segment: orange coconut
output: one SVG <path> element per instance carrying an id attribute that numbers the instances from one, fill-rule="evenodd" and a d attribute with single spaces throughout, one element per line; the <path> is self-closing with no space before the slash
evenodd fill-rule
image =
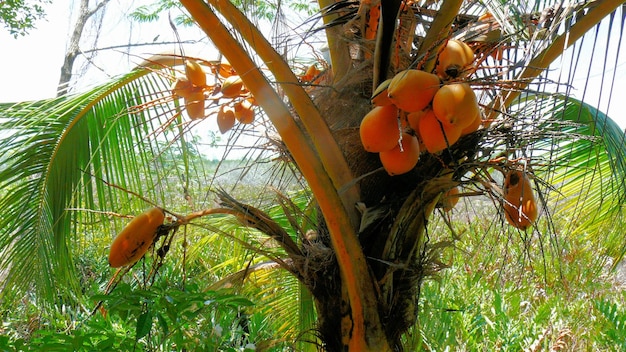
<path id="1" fill-rule="evenodd" d="M 471 133 L 479 129 L 482 123 L 482 117 L 480 113 L 480 111 L 473 120 L 473 122 L 462 130 L 461 132 L 461 136 L 463 136 Z"/>
<path id="2" fill-rule="evenodd" d="M 205 98 L 202 90 L 196 90 L 189 96 L 184 98 L 186 110 L 188 115 L 192 120 L 201 119 L 205 117 Z"/>
<path id="3" fill-rule="evenodd" d="M 303 75 L 299 77 L 302 82 L 312 82 L 322 71 L 318 69 L 316 65 L 312 63 L 307 69 Z"/>
<path id="4" fill-rule="evenodd" d="M 222 105 L 218 111 L 216 118 L 217 124 L 220 131 L 223 135 L 225 133 L 234 127 L 236 119 L 234 110 L 231 106 Z"/>
<path id="5" fill-rule="evenodd" d="M 398 108 L 408 112 L 413 112 L 421 110 L 429 105 L 440 86 L 440 81 L 438 76 L 424 71 L 412 69 L 408 69 L 397 73 L 391 80 L 387 89 L 389 98 Z"/>
<path id="6" fill-rule="evenodd" d="M 427 110 L 426 113 L 419 118 L 418 126 L 421 139 L 429 153 L 436 153 L 445 149 L 457 142 L 461 135 L 461 129 L 454 125 L 439 122 L 432 110 Z"/>
<path id="7" fill-rule="evenodd" d="M 372 105 L 381 106 L 391 105 L 392 103 L 388 96 L 388 87 L 392 79 L 387 79 L 380 84 L 376 89 L 372 95 L 371 101 Z"/>
<path id="8" fill-rule="evenodd" d="M 450 84 L 442 86 L 437 92 L 433 98 L 432 107 L 435 114 L 440 121 L 457 126 L 458 128 L 463 129 L 472 124 L 476 115 L 479 114 L 479 108 L 477 98 L 474 92 L 467 83 L 460 83 L 456 84 Z"/>
<path id="9" fill-rule="evenodd" d="M 206 85 L 206 74 L 203 69 L 196 61 L 188 58 L 185 62 L 185 70 L 187 78 L 194 86 L 202 87 Z"/>
<path id="10" fill-rule="evenodd" d="M 229 63 L 225 62 L 222 62 L 214 66 L 212 66 L 212 72 L 224 78 L 228 78 L 229 77 L 237 74 L 236 72 Z"/>
<path id="11" fill-rule="evenodd" d="M 234 75 L 225 79 L 221 86 L 221 92 L 223 97 L 228 98 L 234 98 L 239 96 L 243 93 L 244 87 L 243 81 L 239 75 Z"/>
<path id="12" fill-rule="evenodd" d="M 504 201 L 503 208 L 507 222 L 514 227 L 524 230 L 531 226 L 537 218 L 538 212 L 537 206 L 530 181 L 524 172 L 517 170 L 511 170 L 506 175 L 504 183 Z"/>
<path id="13" fill-rule="evenodd" d="M 188 79 L 183 77 L 180 77 L 175 80 L 171 87 L 172 94 L 176 97 L 184 97 L 182 98 L 188 97 L 193 94 L 194 91 L 198 90 L 196 86 L 195 88 L 192 83 Z"/>
<path id="14" fill-rule="evenodd" d="M 403 133 L 401 142 L 392 149 L 387 151 L 380 152 L 379 155 L 382 165 L 389 175 L 398 175 L 406 173 L 413 169 L 416 165 L 419 159 L 420 153 L 419 142 L 416 137 L 407 133 Z"/>
<path id="15" fill-rule="evenodd" d="M 393 105 L 387 105 L 385 106 L 376 106 L 365 116 L 361 122 L 359 131 L 362 144 L 365 150 L 369 152 L 376 152 L 387 151 L 394 148 L 398 143 L 400 135 L 400 128 L 398 124 L 398 109 Z"/>
<path id="16" fill-rule="evenodd" d="M 427 113 L 430 109 L 426 109 L 428 110 L 423 110 L 415 112 L 409 113 L 406 115 L 407 123 L 413 130 L 418 131 L 419 131 L 419 121 L 421 117 Z"/>
<path id="17" fill-rule="evenodd" d="M 158 227 L 164 223 L 164 213 L 162 209 L 158 208 L 153 208 L 133 218 L 115 238 L 110 248 L 109 259 L 110 266 L 115 268 L 135 263 L 144 255 L 153 243 Z"/>
<path id="18" fill-rule="evenodd" d="M 438 59 L 438 63 L 436 67 L 436 71 L 439 76 L 445 79 L 458 77 L 463 69 L 474 61 L 474 52 L 467 44 L 459 40 L 449 40 L 446 45 L 439 54 Z"/>
<path id="19" fill-rule="evenodd" d="M 255 117 L 255 112 L 254 107 L 250 101 L 245 99 L 236 103 L 235 103 L 233 107 L 234 111 L 234 115 L 237 120 L 238 121 L 243 124 L 250 124 L 254 121 Z"/>

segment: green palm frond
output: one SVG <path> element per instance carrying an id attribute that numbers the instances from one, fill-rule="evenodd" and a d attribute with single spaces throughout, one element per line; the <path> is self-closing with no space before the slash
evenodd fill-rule
<path id="1" fill-rule="evenodd" d="M 14 104 L 4 104 L 0 107 L 3 117 L 0 121 L 0 128 L 5 131 L 0 139 L 0 148 L 7 152 L 0 158 L 3 166 L 0 172 L 1 205 L 5 211 L 0 221 L 0 269 L 8 273 L 3 284 L 3 296 L 34 286 L 41 297 L 50 301 L 60 293 L 66 294 L 80 292 L 71 254 L 72 250 L 82 246 L 70 236 L 78 231 L 87 231 L 80 223 L 98 221 L 103 223 L 101 230 L 114 233 L 111 218 L 93 211 L 137 213 L 149 205 L 122 189 L 129 190 L 159 204 L 166 204 L 165 194 L 161 188 L 167 177 L 171 177 L 174 165 L 167 162 L 175 148 L 170 148 L 170 154 L 163 153 L 175 140 L 179 149 L 185 147 L 179 142 L 177 130 L 164 131 L 157 135 L 153 133 L 173 114 L 162 109 L 161 105 L 132 112 L 135 107 L 162 96 L 170 84 L 166 78 L 145 70 L 136 70 L 125 76 L 82 94 L 43 101 Z M 100 234 L 85 235 L 85 240 L 111 237 Z M 120 187 L 110 187 L 109 182 Z"/>
<path id="2" fill-rule="evenodd" d="M 562 169 L 555 170 L 552 184 L 563 184 L 559 189 L 566 201 L 560 214 L 574 214 L 573 224 L 577 225 L 572 230 L 580 230 L 599 235 L 603 233 L 603 228 L 608 224 L 616 225 L 615 221 L 619 221 L 626 194 L 626 148 L 624 132 L 606 115 L 588 104 L 569 99 L 563 115 L 564 119 L 580 123 L 581 127 L 576 132 L 598 137 L 595 143 L 588 141 L 574 141 L 560 146 L 556 155 L 556 160 L 568 160 L 570 170 Z"/>
<path id="3" fill-rule="evenodd" d="M 605 114 L 584 102 L 562 95 L 543 95 L 533 94 L 526 97 L 513 107 L 517 116 L 540 115 L 544 118 L 532 129 L 544 133 L 524 148 L 533 149 L 533 157 L 542 160 L 537 168 L 540 176 L 552 186 L 555 191 L 548 201 L 556 207 L 555 216 L 568 219 L 571 225 L 569 231 L 583 231 L 591 233 L 601 233 L 600 228 L 621 215 L 621 208 L 626 196 L 626 152 L 625 133 Z"/>
<path id="4" fill-rule="evenodd" d="M 297 350 L 304 350 L 308 344 L 304 341 L 314 341 L 315 315 L 315 310 L 311 294 L 304 285 L 299 282 L 294 275 L 290 274 L 274 261 L 260 262 L 248 266 L 225 277 L 209 287 L 215 289 L 234 286 L 239 287 L 246 295 L 250 296 L 267 318 L 271 327 L 277 334 L 276 336 L 288 343 L 293 343 L 301 339 L 301 347 Z M 277 283 L 280 283 L 280 289 L 277 289 Z"/>
<path id="5" fill-rule="evenodd" d="M 268 315 L 274 317 L 275 330 L 291 341 L 298 340 L 298 350 L 306 351 L 315 350 L 316 334 L 314 330 L 316 326 L 316 315 L 313 297 L 308 289 L 292 275 L 283 270 L 269 270 L 257 273 L 255 280 L 255 287 L 260 282 L 266 282 L 262 290 L 255 292 L 259 301 L 266 304 Z M 275 221 L 290 232 L 293 237 L 304 241 L 304 232 L 315 227 L 315 222 L 308 213 L 311 202 L 308 192 L 300 192 L 289 196 L 281 194 L 277 195 L 282 205 L 271 207 L 269 213 Z M 281 282 L 281 290 L 276 290 L 276 282 Z"/>

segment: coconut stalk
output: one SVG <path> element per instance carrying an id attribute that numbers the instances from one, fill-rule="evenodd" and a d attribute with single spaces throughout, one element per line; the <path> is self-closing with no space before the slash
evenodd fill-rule
<path id="1" fill-rule="evenodd" d="M 309 185 L 316 199 L 327 224 L 344 287 L 347 291 L 350 310 L 350 323 L 342 325 L 341 335 L 350 351 L 386 351 L 390 349 L 383 331 L 378 314 L 374 286 L 359 242 L 349 217 L 337 191 L 319 156 L 324 151 L 318 150 L 311 144 L 311 139 L 299 128 L 287 107 L 249 56 L 207 4 L 198 0 L 182 0 L 181 2 L 187 9 L 198 24 L 212 40 L 237 72 L 244 72 L 242 79 L 272 122 Z M 263 44 L 250 43 L 254 46 Z"/>
<path id="2" fill-rule="evenodd" d="M 579 19 L 567 30 L 552 41 L 548 47 L 536 54 L 526 66 L 517 78 L 515 84 L 514 89 L 506 91 L 501 91 L 500 94 L 493 99 L 487 112 L 487 122 L 495 119 L 502 111 L 507 109 L 532 81 L 544 72 L 549 66 L 553 62 L 568 48 L 572 45 L 593 27 L 597 25 L 601 20 L 613 12 L 620 6 L 624 6 L 624 0 L 600 0 L 589 3 L 590 8 L 586 14 Z"/>

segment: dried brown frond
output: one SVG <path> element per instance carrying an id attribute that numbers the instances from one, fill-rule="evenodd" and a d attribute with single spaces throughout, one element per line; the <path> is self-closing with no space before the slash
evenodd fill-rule
<path id="1" fill-rule="evenodd" d="M 550 348 L 550 352 L 567 351 L 571 345 L 573 336 L 573 332 L 569 328 L 565 327 L 559 330 L 555 340 Z"/>
<path id="2" fill-rule="evenodd" d="M 252 206 L 241 203 L 224 191 L 218 190 L 217 194 L 220 200 L 221 206 L 232 209 L 238 219 L 244 226 L 248 226 L 256 229 L 260 231 L 276 241 L 287 253 L 291 258 L 302 256 L 302 253 L 300 249 L 287 232 L 266 213 Z"/>

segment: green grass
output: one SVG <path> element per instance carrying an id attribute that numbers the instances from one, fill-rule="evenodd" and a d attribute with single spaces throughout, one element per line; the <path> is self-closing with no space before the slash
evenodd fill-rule
<path id="1" fill-rule="evenodd" d="M 456 249 L 448 249 L 441 257 L 452 266 L 425 281 L 421 291 L 419 323 L 407 340 L 408 350 L 423 351 L 596 351 L 619 351 L 626 349 L 626 286 L 616 281 L 616 273 L 610 269 L 610 258 L 601 254 L 610 252 L 613 243 L 590 243 L 585 236 L 559 233 L 558 238 L 545 235 L 549 231 L 523 233 L 493 223 L 494 213 L 474 218 L 472 226 L 457 221 L 453 226 L 460 235 L 455 243 Z M 438 236 L 446 237 L 445 231 L 441 231 Z"/>

